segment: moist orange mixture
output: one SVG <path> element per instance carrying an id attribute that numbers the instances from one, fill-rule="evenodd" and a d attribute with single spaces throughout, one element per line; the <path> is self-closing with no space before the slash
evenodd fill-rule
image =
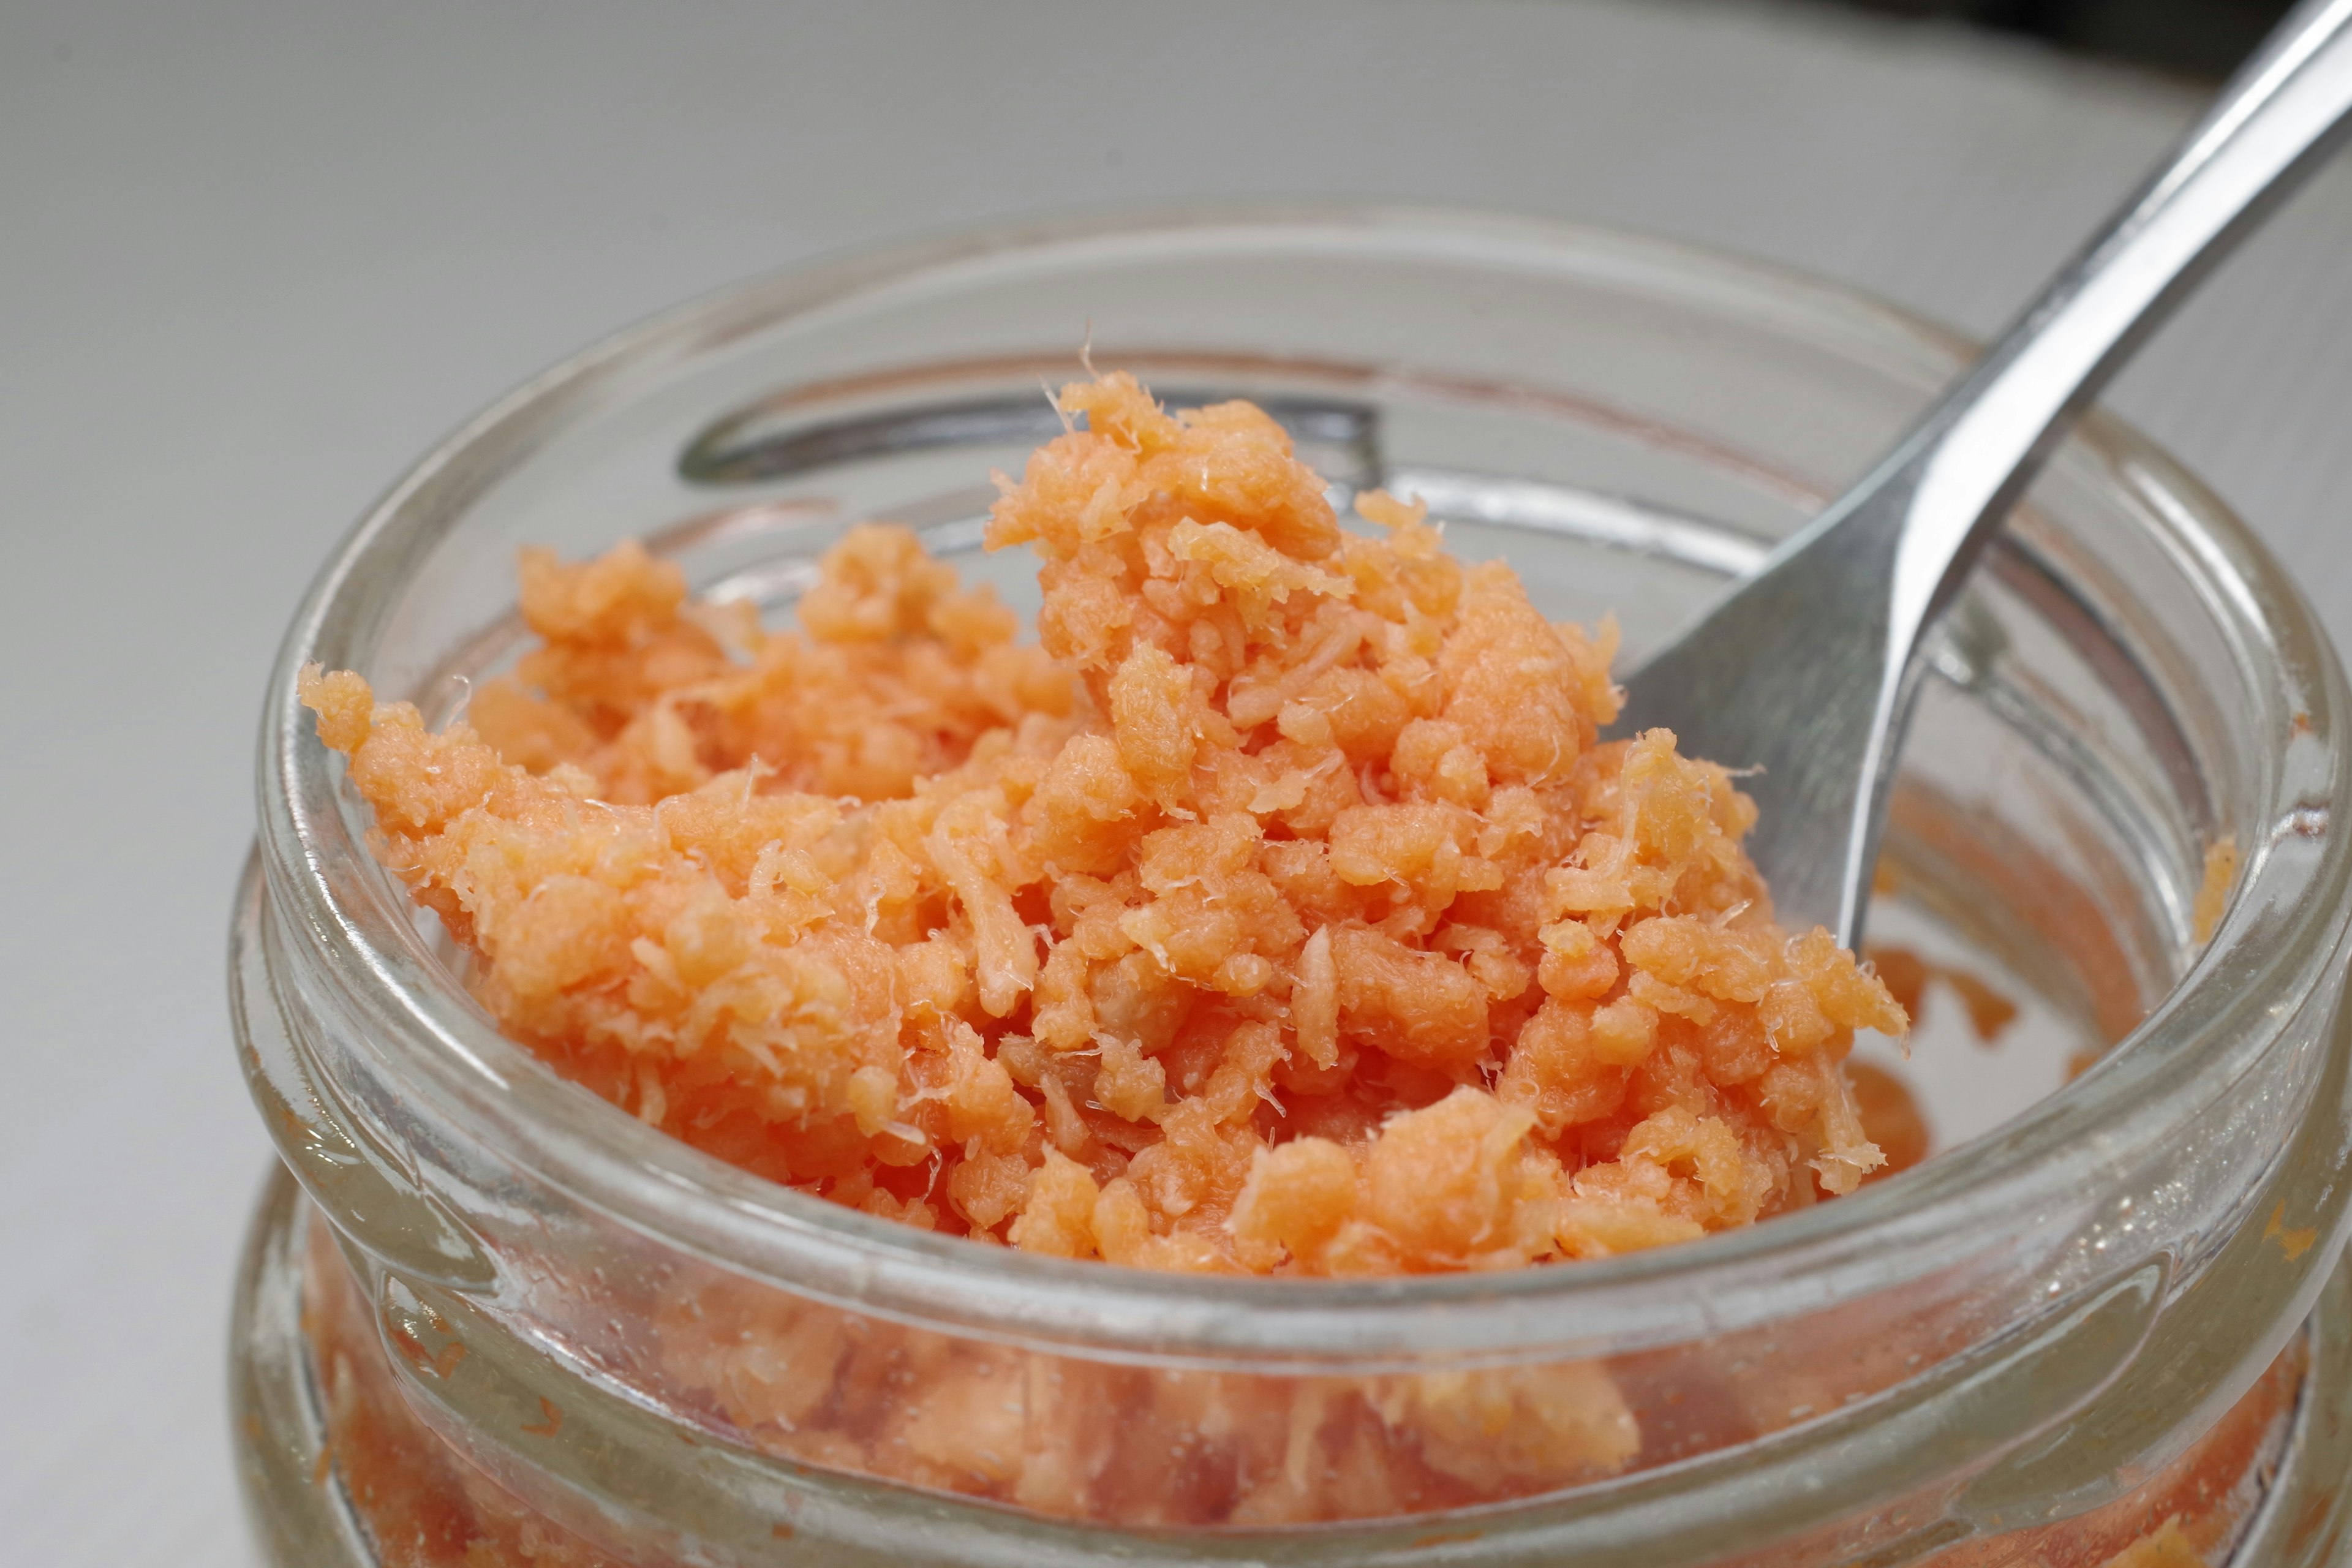
<path id="1" fill-rule="evenodd" d="M 1126 1386 L 1090 1380 L 1038 1420 L 1007 1500 L 1030 1502 L 1095 1469 L 1082 1509 L 1048 1509 L 1132 1524 L 1209 1522 L 1250 1525 L 1370 1517 L 1487 1497 L 1503 1470 L 1534 1489 L 1605 1474 L 1609 1420 L 1628 1424 L 1598 1368 L 1538 1370 L 1535 1398 L 1551 1412 L 1549 1421 L 1499 1399 L 1506 1378 L 1526 1384 L 1528 1369 L 1511 1369 L 1481 1389 L 1446 1391 L 1424 1377 L 1348 1387 L 1311 1379 L 1286 1403 L 1247 1380 L 1120 1369 Z M 389 1339 L 405 1370 L 395 1368 L 364 1289 L 348 1272 L 323 1225 L 314 1219 L 305 1251 L 303 1318 L 324 1407 L 327 1444 L 320 1476 L 335 1475 L 368 1525 L 377 1557 L 389 1568 L 664 1568 L 677 1559 L 656 1542 L 615 1539 L 609 1522 L 584 1540 L 505 1490 L 419 1420 L 402 1392 L 404 1376 L 429 1383 L 464 1368 L 456 1340 L 431 1349 L 398 1331 Z M 2243 1397 L 2175 1458 L 2115 1500 L 2079 1516 L 1965 1542 L 1927 1558 L 1919 1568 L 2199 1568 L 2226 1560 L 2263 1496 L 2296 1408 L 2308 1354 L 2298 1336 Z M 812 1461 L 921 1481 L 927 1452 L 968 1466 L 976 1451 L 1005 1466 L 1025 1445 L 1004 1430 L 1007 1406 L 1020 1410 L 1019 1384 L 1053 1387 L 1063 1373 L 1033 1364 L 1022 1377 L 958 1383 L 933 1365 L 917 1382 L 911 1440 L 845 1459 L 843 1434 L 760 1427 L 762 1445 Z M 811 1352 L 813 1321 L 740 1340 L 712 1321 L 695 1336 L 696 1353 L 730 1393 L 730 1405 L 793 1403 L 807 1415 L 818 1408 L 789 1370 Z M 1851 1521 L 1828 1542 L 1805 1537 L 1738 1556 L 1735 1568 L 1790 1568 L 1853 1556 Z M 1244 1496 L 1217 1504 L 1216 1450 L 1238 1440 L 1264 1449 L 1265 1479 Z M 525 1434 L 532 1444 L 555 1441 L 565 1427 L 562 1411 L 546 1404 Z M 721 1290 L 713 1316 L 742 1329 L 748 1297 Z M 968 1347 L 930 1360 L 970 1365 Z M 1488 1482 L 1483 1492 L 1441 1465 Z M 1584 1468 L 1560 1463 L 1580 1447 Z"/>
<path id="2" fill-rule="evenodd" d="M 677 570 L 629 544 L 583 565 L 524 553 L 520 607 L 542 644 L 439 735 L 352 673 L 305 672 L 301 695 L 375 814 L 378 853 L 478 959 L 476 990 L 504 1029 L 566 1074 L 677 1137 L 774 1180 L 904 1222 L 1052 1254 L 1175 1269 L 1357 1275 L 1489 1268 L 1608 1255 L 1699 1236 L 1849 1190 L 1882 1164 L 1843 1066 L 1855 1029 L 1906 1027 L 1889 990 L 1822 931 L 1784 931 L 1739 841 L 1755 811 L 1721 766 L 1682 756 L 1664 730 L 1609 743 L 1612 634 L 1547 622 L 1506 564 L 1455 562 L 1417 504 L 1370 492 L 1348 531 L 1274 420 L 1244 402 L 1168 414 L 1128 376 L 1064 388 L 1068 429 L 1001 484 L 987 542 L 1042 557 L 1038 645 L 1020 645 L 1013 615 L 890 526 L 854 528 L 827 556 L 793 632 L 764 632 L 748 607 L 692 602 Z"/>

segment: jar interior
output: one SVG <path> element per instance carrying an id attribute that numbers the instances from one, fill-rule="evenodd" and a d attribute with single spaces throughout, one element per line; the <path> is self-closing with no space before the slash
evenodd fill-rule
<path id="1" fill-rule="evenodd" d="M 2226 742 L 2224 714 L 2195 675 L 2204 659 L 2102 552 L 2151 505 L 2104 448 L 2077 442 L 2043 481 L 1934 642 L 1868 921 L 1870 953 L 1919 1014 L 1907 1042 L 1865 1037 L 1856 1055 L 1910 1085 L 1937 1151 L 1982 1136 L 2081 1072 L 2138 1022 L 2194 960 L 2196 894 L 2223 810 L 2208 750 Z M 1383 366 L 1125 345 L 1097 329 L 1091 362 L 1136 373 L 1171 406 L 1248 396 L 1278 415 L 1344 514 L 1355 491 L 1376 487 L 1425 500 L 1465 560 L 1506 559 L 1553 618 L 1621 626 L 1628 668 L 1808 516 L 1841 474 L 1827 433 L 1864 452 L 1926 382 L 1767 337 L 1735 342 L 1734 374 L 1620 388 L 1617 361 L 1579 367 L 1611 395 Z M 757 603 L 771 626 L 785 626 L 823 549 L 857 521 L 895 521 L 1027 617 L 1038 604 L 1034 556 L 981 549 L 992 470 L 1009 473 L 1062 426 L 1047 388 L 1083 371 L 1066 350 L 919 362 L 768 393 L 696 425 L 650 416 L 643 396 L 589 417 L 597 460 L 587 467 L 543 450 L 474 500 L 464 528 L 446 536 L 390 621 L 379 668 L 402 673 L 436 724 L 460 712 L 472 681 L 502 670 L 529 641 L 513 613 L 483 611 L 512 589 L 512 549 L 529 542 L 582 556 L 631 535 L 679 563 L 698 593 Z M 1811 419 L 1788 423 L 1789 403 L 1814 403 Z M 554 444 L 581 456 L 585 437 L 567 432 Z M 1641 337 L 1616 351 L 1641 362 Z M 467 608 L 482 619 L 451 636 Z"/>

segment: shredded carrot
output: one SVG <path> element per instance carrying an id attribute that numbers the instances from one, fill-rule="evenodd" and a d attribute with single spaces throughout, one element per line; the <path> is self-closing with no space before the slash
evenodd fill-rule
<path id="1" fill-rule="evenodd" d="M 474 984 L 504 1028 L 565 1073 L 679 1138 L 772 1179 L 901 1221 L 1056 1255 L 1172 1269 L 1358 1275 L 1493 1268 L 1654 1247 L 1850 1190 L 1881 1163 L 1843 1065 L 1855 1029 L 1907 1026 L 1889 988 L 1822 931 L 1785 932 L 1739 841 L 1755 812 L 1722 767 L 1682 756 L 1665 731 L 1606 743 L 1614 631 L 1548 623 L 1506 564 L 1457 563 L 1415 502 L 1370 492 L 1349 531 L 1276 421 L 1244 402 L 1168 414 L 1126 374 L 1064 388 L 1073 425 L 1001 486 L 987 540 L 1041 556 L 1038 644 L 1021 645 L 1013 615 L 892 526 L 855 527 L 825 558 L 793 632 L 765 632 L 747 610 L 692 601 L 678 570 L 630 543 L 580 565 L 524 552 L 520 605 L 542 643 L 441 734 L 349 673 L 305 672 L 301 694 L 375 813 L 377 850 L 478 960 Z"/>

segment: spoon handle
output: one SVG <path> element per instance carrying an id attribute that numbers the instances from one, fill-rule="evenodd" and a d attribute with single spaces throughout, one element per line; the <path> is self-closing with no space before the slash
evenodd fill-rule
<path id="1" fill-rule="evenodd" d="M 1747 784 L 1762 813 L 1748 844 L 1784 920 L 1825 925 L 1846 945 L 1857 941 L 1923 639 L 2072 416 L 2234 239 L 2316 163 L 2352 110 L 2352 0 L 2306 0 L 2279 26 L 2156 175 L 1984 355 L 1857 484 L 1629 679 L 1622 730 L 1673 729 L 1693 753 L 1757 769 Z"/>
<path id="2" fill-rule="evenodd" d="M 2070 419 L 2231 246 L 2312 168 L 2352 119 L 2352 0 L 2305 0 L 2238 73 L 2169 160 L 2046 289 L 1836 513 L 1862 521 L 1853 501 L 1891 483 L 1908 493 L 1908 504 L 1887 513 L 1879 525 L 1900 529 L 1889 620 L 1900 665 L 1926 626 L 1944 606 Z M 1836 527 L 1834 514 L 1815 527 Z"/>

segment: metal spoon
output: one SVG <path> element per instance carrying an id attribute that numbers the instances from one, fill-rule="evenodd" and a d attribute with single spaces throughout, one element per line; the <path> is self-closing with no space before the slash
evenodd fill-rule
<path id="1" fill-rule="evenodd" d="M 1980 359 L 1857 484 L 1631 678 L 1620 734 L 1662 726 L 1676 731 L 1684 753 L 1762 770 L 1745 783 L 1762 811 L 1748 845 L 1788 926 L 1825 925 L 1847 946 L 1857 940 L 1925 637 L 2070 419 L 2218 258 L 2306 173 L 2352 121 L 2352 0 L 2305 0 L 2267 39 L 2165 164 Z"/>

